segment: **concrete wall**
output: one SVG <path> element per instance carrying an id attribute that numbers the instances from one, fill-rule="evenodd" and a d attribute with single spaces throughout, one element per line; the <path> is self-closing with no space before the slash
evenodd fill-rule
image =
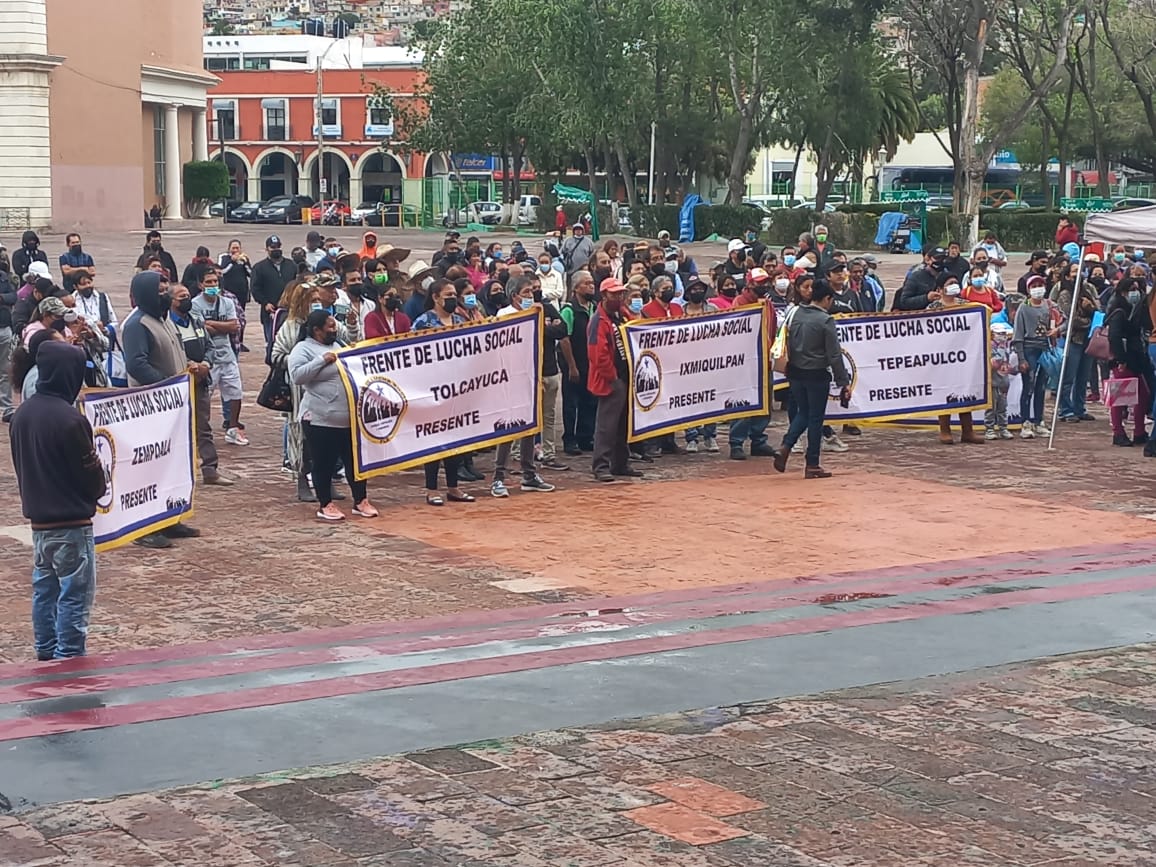
<path id="1" fill-rule="evenodd" d="M 0 211 L 0 221 L 10 222 L 14 230 L 26 218 L 33 227 L 44 227 L 51 219 L 49 128 L 50 68 L 46 63 L 47 42 L 45 0 L 0 0 L 0 149 L 0 209 L 14 209 L 11 213 Z"/>

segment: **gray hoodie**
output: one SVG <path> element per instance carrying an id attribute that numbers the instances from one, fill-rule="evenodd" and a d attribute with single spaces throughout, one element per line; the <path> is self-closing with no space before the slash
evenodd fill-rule
<path id="1" fill-rule="evenodd" d="M 297 419 L 321 427 L 350 428 L 351 420 L 348 399 L 341 379 L 338 362 L 326 363 L 324 355 L 340 347 L 323 344 L 310 337 L 296 344 L 288 358 L 288 372 L 292 383 L 302 389 L 303 395 L 298 408 Z"/>

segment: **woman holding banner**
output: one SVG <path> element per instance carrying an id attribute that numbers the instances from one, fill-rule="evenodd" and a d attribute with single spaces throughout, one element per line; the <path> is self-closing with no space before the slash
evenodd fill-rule
<path id="1" fill-rule="evenodd" d="M 425 302 L 425 312 L 414 321 L 412 328 L 414 332 L 464 324 L 465 320 L 457 314 L 458 298 L 456 287 L 447 280 L 440 280 L 431 286 Z M 474 497 L 460 490 L 458 486 L 461 457 L 454 455 L 425 464 L 426 492 L 426 501 L 428 505 L 440 507 L 445 505 L 445 501 L 438 493 L 438 482 L 439 468 L 444 465 L 447 488 L 447 497 L 451 502 L 475 503 Z"/>
<path id="2" fill-rule="evenodd" d="M 961 304 L 963 289 L 960 278 L 955 272 L 944 270 L 937 281 L 937 288 L 942 293 L 940 298 L 928 304 L 928 310 L 946 309 L 956 307 Z M 970 444 L 983 444 L 986 440 L 976 432 L 971 411 L 965 411 L 958 414 L 961 433 L 960 442 Z M 952 434 L 950 413 L 938 416 L 939 439 L 942 444 L 951 445 L 955 442 Z"/>
<path id="3" fill-rule="evenodd" d="M 351 417 L 334 350 L 338 341 L 338 322 L 324 310 L 313 310 L 301 327 L 301 338 L 288 357 L 288 371 L 291 382 L 301 389 L 301 399 L 296 409 L 312 457 L 314 486 L 319 506 L 316 518 L 327 521 L 341 521 L 346 517 L 333 503 L 333 478 L 339 466 L 344 465 L 355 503 L 352 514 L 367 518 L 378 517 L 378 512 L 368 499 L 366 482 L 355 479 L 353 468 Z"/>

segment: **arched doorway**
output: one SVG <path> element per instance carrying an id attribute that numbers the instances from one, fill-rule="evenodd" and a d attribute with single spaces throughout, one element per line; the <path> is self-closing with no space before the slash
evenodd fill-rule
<path id="1" fill-rule="evenodd" d="M 269 151 L 258 161 L 259 197 L 261 201 L 278 196 L 295 194 L 297 190 L 297 182 L 298 174 L 296 162 L 289 154 L 281 151 Z"/>
<path id="2" fill-rule="evenodd" d="M 350 185 L 352 168 L 344 153 L 336 149 L 327 147 L 324 152 L 324 174 L 327 184 L 327 192 L 321 194 L 318 169 L 319 162 L 315 151 L 309 161 L 310 193 L 316 201 L 331 201 L 335 200 L 349 202 L 352 208 L 359 202 L 350 202 Z"/>
<path id="3" fill-rule="evenodd" d="M 363 193 L 362 198 L 367 202 L 383 202 L 387 204 L 400 204 L 402 200 L 402 190 L 405 173 L 401 163 L 394 155 L 381 151 L 377 151 L 366 155 L 361 159 L 360 166 Z"/>
<path id="4" fill-rule="evenodd" d="M 229 201 L 242 202 L 248 199 L 249 178 L 252 169 L 242 155 L 231 151 L 225 151 L 225 164 L 229 175 L 230 187 L 228 197 Z M 221 155 L 219 151 L 213 155 L 213 161 L 221 161 Z"/>

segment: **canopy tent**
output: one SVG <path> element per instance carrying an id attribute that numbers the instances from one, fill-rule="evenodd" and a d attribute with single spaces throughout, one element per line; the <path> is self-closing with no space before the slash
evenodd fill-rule
<path id="1" fill-rule="evenodd" d="M 1101 213 L 1088 214 L 1083 233 L 1087 241 L 1109 244 L 1123 244 L 1148 250 L 1156 247 L 1156 206 Z"/>
<path id="2" fill-rule="evenodd" d="M 589 191 L 574 187 L 560 184 L 554 184 L 553 191 L 559 202 L 568 202 L 586 205 L 589 209 L 591 221 L 591 234 L 593 242 L 599 240 L 600 232 L 597 203 L 594 195 Z"/>

